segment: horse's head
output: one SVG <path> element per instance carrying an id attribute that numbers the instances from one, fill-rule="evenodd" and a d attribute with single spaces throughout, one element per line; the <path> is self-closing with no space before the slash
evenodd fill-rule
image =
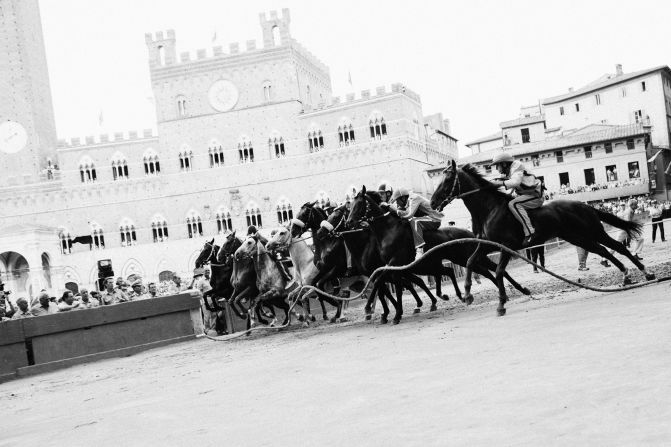
<path id="1" fill-rule="evenodd" d="M 234 253 L 234 259 L 237 261 L 241 259 L 253 257 L 257 251 L 257 245 L 259 245 L 256 238 L 249 236 L 243 241 L 238 249 Z"/>
<path id="2" fill-rule="evenodd" d="M 288 247 L 291 243 L 292 236 L 292 232 L 285 227 L 282 227 L 276 231 L 269 241 L 266 246 L 267 250 L 275 250 L 284 247 Z"/>
<path id="3" fill-rule="evenodd" d="M 236 237 L 236 231 L 234 230 L 226 235 L 224 242 L 218 252 L 216 258 L 216 263 L 224 263 L 227 257 L 231 255 L 239 248 L 242 243 L 242 241 Z"/>
<path id="4" fill-rule="evenodd" d="M 216 255 L 216 251 L 214 243 L 214 238 L 210 241 L 206 241 L 197 258 L 195 262 L 195 268 L 201 268 L 205 264 L 213 260 L 213 254 Z"/>
<path id="5" fill-rule="evenodd" d="M 323 211 L 319 208 L 315 207 L 316 201 L 308 202 L 303 205 L 296 216 L 291 222 L 291 233 L 292 237 L 299 237 L 308 229 L 314 230 L 318 227 L 321 220 L 320 215 L 323 215 Z"/>
<path id="6" fill-rule="evenodd" d="M 346 205 L 341 205 L 335 209 L 327 218 L 320 223 L 320 227 L 316 233 L 317 239 L 323 239 L 333 232 L 338 230 L 338 229 L 342 230 L 345 225 L 348 211 Z"/>
<path id="7" fill-rule="evenodd" d="M 347 220 L 347 226 L 351 228 L 357 226 L 365 219 L 367 208 L 368 208 L 366 196 L 366 188 L 364 185 L 362 188 L 355 196 L 352 200 L 350 206 L 350 211 Z"/>
<path id="8" fill-rule="evenodd" d="M 459 179 L 458 169 L 454 160 L 451 160 L 447 165 L 446 169 L 443 170 L 443 178 L 431 198 L 431 207 L 434 209 L 441 210 L 455 198 L 461 192 L 457 190 Z"/>

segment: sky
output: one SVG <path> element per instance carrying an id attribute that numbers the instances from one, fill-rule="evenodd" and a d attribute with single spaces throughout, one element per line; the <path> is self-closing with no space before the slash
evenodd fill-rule
<path id="1" fill-rule="evenodd" d="M 441 112 L 451 121 L 452 135 L 458 139 L 462 156 L 470 153 L 462 144 L 497 131 L 499 122 L 517 117 L 521 105 L 537 104 L 539 99 L 561 94 L 613 71 L 619 62 L 627 72 L 671 63 L 671 39 L 668 34 L 668 19 L 671 15 L 671 1 L 479 1 L 350 1 L 248 0 L 244 2 L 213 0 L 39 0 L 59 139 L 156 127 L 144 33 L 174 28 L 177 40 L 177 53 L 220 45 L 227 49 L 229 42 L 262 41 L 258 13 L 285 8 L 291 9 L 291 35 L 330 67 L 334 97 L 399 82 L 421 95 L 425 115 Z"/>

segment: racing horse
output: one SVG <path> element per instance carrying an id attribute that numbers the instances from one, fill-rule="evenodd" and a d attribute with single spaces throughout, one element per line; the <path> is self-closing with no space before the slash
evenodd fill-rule
<path id="1" fill-rule="evenodd" d="M 226 321 L 223 313 L 224 309 L 218 305 L 217 297 L 224 298 L 229 297 L 232 291 L 230 284 L 230 270 L 225 265 L 216 263 L 217 254 L 219 250 L 219 246 L 214 243 L 214 238 L 210 241 L 206 241 L 195 262 L 195 268 L 202 268 L 205 264 L 209 264 L 211 269 L 210 284 L 211 289 L 203 293 L 202 297 L 205 307 L 208 311 L 216 313 L 215 324 L 215 330 L 220 334 L 226 332 Z"/>
<path id="2" fill-rule="evenodd" d="M 293 266 L 293 277 L 299 286 L 305 285 L 323 287 L 324 281 L 320 279 L 320 271 L 314 261 L 314 254 L 310 248 L 304 240 L 300 239 L 301 234 L 295 238 L 293 228 L 301 226 L 292 224 L 292 231 L 283 227 L 276 231 L 272 238 L 266 245 L 266 249 L 272 251 L 276 249 L 285 248 L 288 250 Z M 328 316 L 325 308 L 324 301 L 326 301 L 337 309 L 336 314 L 330 321 L 332 323 L 339 322 L 342 311 L 342 301 L 337 301 L 316 291 L 315 292 L 321 306 L 324 320 L 328 320 Z M 309 292 L 295 298 L 300 299 L 305 303 L 305 308 L 307 312 L 307 316 L 311 321 L 315 321 L 315 317 L 310 314 L 309 301 L 309 296 L 313 292 Z M 317 281 L 320 281 L 320 285 L 317 285 Z"/>
<path id="3" fill-rule="evenodd" d="M 623 230 L 629 237 L 641 234 L 642 226 L 635 222 L 627 221 L 578 201 L 555 200 L 535 210 L 530 210 L 529 215 L 536 230 L 535 239 L 538 244 L 554 237 L 558 237 L 570 243 L 611 261 L 623 274 L 623 284 L 631 284 L 630 271 L 606 249 L 610 248 L 627 257 L 645 276 L 648 281 L 656 277 L 647 271 L 643 264 L 630 253 L 623 244 L 610 237 L 605 231 L 602 222 Z M 431 199 L 431 207 L 441 210 L 454 199 L 462 199 L 479 230 L 482 238 L 502 244 L 513 250 L 523 249 L 523 234 L 522 227 L 509 210 L 508 203 L 512 197 L 498 190 L 497 186 L 485 179 L 475 166 L 468 164 L 459 169 L 453 159 L 443 172 L 444 176 Z M 503 283 L 503 274 L 512 254 L 502 250 L 496 272 L 496 277 L 499 294 L 498 316 L 502 316 L 506 314 L 505 304 L 508 300 Z M 470 288 L 471 270 L 473 263 L 486 252 L 481 248 L 483 244 L 479 244 L 467 264 L 468 271 L 465 286 Z"/>
<path id="4" fill-rule="evenodd" d="M 406 221 L 388 212 L 382 211 L 378 204 L 381 203 L 381 197 L 377 191 L 367 191 L 364 185 L 354 198 L 347 222 L 349 226 L 366 226 L 375 234 L 378 241 L 381 258 L 385 264 L 395 266 L 407 265 L 415 260 L 415 253 L 411 229 Z M 402 300 L 402 283 L 404 279 L 418 286 L 425 292 L 432 302 L 430 311 L 437 311 L 437 301 L 422 279 L 415 275 L 430 275 L 435 277 L 438 290 L 440 290 L 439 284 L 443 275 L 450 277 L 459 296 L 460 295 L 453 269 L 442 265 L 441 259 L 434 259 L 432 263 L 427 262 L 403 272 L 383 272 L 381 277 L 389 277 L 397 286 L 397 303 L 394 323 L 398 323 L 403 315 Z M 414 312 L 419 312 L 419 306 Z"/>

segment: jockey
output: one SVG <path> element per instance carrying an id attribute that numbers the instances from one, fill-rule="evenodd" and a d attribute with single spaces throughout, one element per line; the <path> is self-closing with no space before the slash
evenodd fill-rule
<path id="1" fill-rule="evenodd" d="M 389 203 L 393 194 L 394 190 L 393 189 L 390 185 L 383 183 L 379 185 L 378 189 L 378 193 L 381 195 L 383 204 L 384 203 Z"/>
<path id="2" fill-rule="evenodd" d="M 531 246 L 535 234 L 535 230 L 528 215 L 527 210 L 538 208 L 543 204 L 542 187 L 541 181 L 534 175 L 525 170 L 524 165 L 519 161 L 515 161 L 509 153 L 503 152 L 499 152 L 493 158 L 492 164 L 505 177 L 501 179 L 495 179 L 492 183 L 499 186 L 502 186 L 506 189 L 513 189 L 515 197 L 507 204 L 513 215 L 522 225 L 525 238 L 523 242 L 523 246 Z"/>
<path id="3" fill-rule="evenodd" d="M 412 228 L 414 242 L 418 257 L 422 255 L 423 248 L 425 244 L 423 233 L 426 230 L 437 230 L 440 226 L 443 215 L 442 213 L 432 208 L 429 201 L 420 195 L 415 193 L 410 193 L 406 188 L 399 188 L 393 192 L 391 199 L 392 204 L 396 203 L 396 211 L 399 216 L 409 220 Z"/>

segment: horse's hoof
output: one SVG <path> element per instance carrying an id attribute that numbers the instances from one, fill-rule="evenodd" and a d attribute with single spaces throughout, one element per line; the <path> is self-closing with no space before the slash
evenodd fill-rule
<path id="1" fill-rule="evenodd" d="M 506 313 L 506 309 L 504 308 L 499 308 L 501 309 L 497 309 L 497 315 L 500 316 L 504 316 Z"/>
<path id="2" fill-rule="evenodd" d="M 316 317 L 312 315 L 309 316 L 311 317 L 309 317 L 312 322 L 316 322 Z"/>
<path id="3" fill-rule="evenodd" d="M 398 318 L 394 318 L 392 322 L 393 322 L 394 325 L 396 325 L 400 323 L 401 318 L 400 317 Z"/>
<path id="4" fill-rule="evenodd" d="M 655 274 L 651 273 L 646 273 L 645 276 L 646 280 L 649 281 L 655 280 L 656 278 Z"/>
<path id="5" fill-rule="evenodd" d="M 465 297 L 464 301 L 467 305 L 471 305 L 472 304 L 474 300 L 473 296 L 469 294 L 469 295 Z"/>
<path id="6" fill-rule="evenodd" d="M 331 323 L 336 323 L 338 319 L 336 317 L 332 317 L 329 321 Z"/>
<path id="7" fill-rule="evenodd" d="M 366 316 L 365 314 L 365 320 L 371 320 L 372 316 L 371 314 L 367 314 Z"/>
<path id="8" fill-rule="evenodd" d="M 629 285 L 634 283 L 630 277 L 626 277 L 625 279 L 624 277 L 623 284 L 624 286 Z"/>
<path id="9" fill-rule="evenodd" d="M 416 308 L 413 310 L 413 314 L 416 314 L 421 312 L 421 309 L 420 308 Z"/>
<path id="10" fill-rule="evenodd" d="M 302 315 L 298 315 L 298 321 L 301 322 L 305 321 L 305 317 Z"/>
<path id="11" fill-rule="evenodd" d="M 443 294 L 439 296 L 441 297 L 440 298 L 445 301 L 449 301 L 449 296 L 447 294 Z M 460 298 L 461 300 L 461 297 Z"/>
<path id="12" fill-rule="evenodd" d="M 430 308 L 430 312 L 438 311 L 437 310 L 437 305 L 433 304 Z"/>
<path id="13" fill-rule="evenodd" d="M 521 292 L 522 292 L 523 295 L 531 295 L 531 291 L 527 288 L 522 288 Z"/>
<path id="14" fill-rule="evenodd" d="M 323 320 L 326 321 L 330 320 L 329 319 L 327 315 L 325 313 L 323 316 Z"/>
<path id="15" fill-rule="evenodd" d="M 387 316 L 381 316 L 380 323 L 383 324 L 387 324 L 388 322 L 388 320 Z"/>

